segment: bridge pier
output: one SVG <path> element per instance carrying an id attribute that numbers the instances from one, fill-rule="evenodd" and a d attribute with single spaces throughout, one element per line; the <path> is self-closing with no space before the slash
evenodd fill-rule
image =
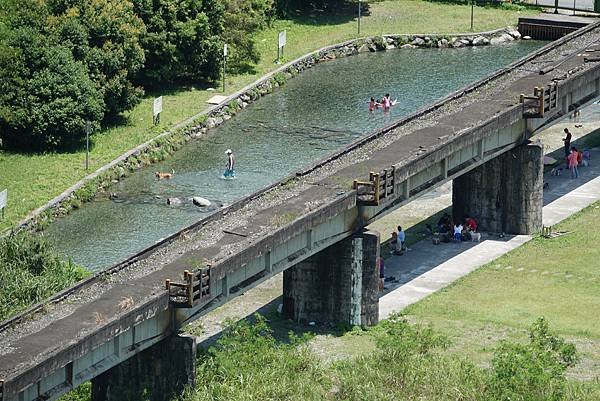
<path id="1" fill-rule="evenodd" d="M 142 351 L 98 376 L 92 379 L 92 401 L 131 401 L 135 400 L 168 401 L 181 394 L 186 386 L 194 386 L 195 375 L 196 343 L 195 336 L 174 335 Z"/>
<path id="2" fill-rule="evenodd" d="M 543 145 L 535 143 L 529 143 L 517 147 L 495 158 L 457 178 L 453 182 L 453 216 L 461 220 L 470 215 L 477 219 L 480 231 L 487 231 L 496 233 L 519 234 L 531 234 L 541 230 L 542 222 L 543 190 Z"/>
<path id="3" fill-rule="evenodd" d="M 369 231 L 352 236 L 325 249 L 302 262 L 284 271 L 283 294 L 283 313 L 285 317 L 304 322 L 313 321 L 323 323 L 345 324 L 367 326 L 375 325 L 378 321 L 378 276 L 377 259 L 379 255 L 379 232 Z"/>

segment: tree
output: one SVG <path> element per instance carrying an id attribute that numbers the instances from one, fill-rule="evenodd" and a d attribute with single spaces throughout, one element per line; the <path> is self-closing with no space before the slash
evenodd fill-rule
<path id="1" fill-rule="evenodd" d="M 48 30 L 58 43 L 65 43 L 71 50 L 75 58 L 84 62 L 88 69 L 88 74 L 95 84 L 98 91 L 103 97 L 106 108 L 106 117 L 111 118 L 124 111 L 130 110 L 140 102 L 143 90 L 132 83 L 134 77 L 144 65 L 144 51 L 139 41 L 145 30 L 143 21 L 135 15 L 131 0 L 48 0 L 48 7 L 50 15 Z"/>
<path id="2" fill-rule="evenodd" d="M 260 56 L 253 38 L 254 33 L 264 28 L 272 22 L 274 18 L 274 4 L 273 0 L 227 0 L 227 11 L 225 15 L 225 29 L 223 35 L 224 40 L 231 48 L 231 54 L 228 58 L 228 63 L 230 71 L 237 73 L 242 73 L 251 69 L 252 65 L 259 62 Z"/>
<path id="3" fill-rule="evenodd" d="M 6 147 L 10 149 L 37 150 L 58 149 L 78 144 L 85 136 L 85 123 L 90 120 L 97 126 L 103 115 L 104 103 L 93 82 L 89 79 L 85 65 L 75 60 L 68 48 L 55 45 L 34 28 L 19 28 L 11 32 L 9 40 L 3 41 L 0 45 L 0 134 Z"/>
<path id="4" fill-rule="evenodd" d="M 210 0 L 134 0 L 134 12 L 145 22 L 146 30 L 140 41 L 146 53 L 146 66 L 138 75 L 138 82 L 147 87 L 154 87 L 179 82 L 214 80 L 219 76 L 221 56 L 220 51 L 220 35 L 223 29 L 223 16 L 225 9 L 222 1 Z"/>

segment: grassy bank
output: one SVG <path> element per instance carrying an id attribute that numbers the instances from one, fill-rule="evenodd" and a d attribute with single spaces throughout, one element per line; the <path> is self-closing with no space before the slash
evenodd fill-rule
<path id="1" fill-rule="evenodd" d="M 197 387 L 182 397 L 187 401 L 220 400 L 368 400 L 491 401 L 517 400 L 540 401 L 594 401 L 600 393 L 593 385 L 567 381 L 564 375 L 566 368 L 578 360 L 575 348 L 552 333 L 543 319 L 537 320 L 529 328 L 530 340 L 520 343 L 508 342 L 495 344 L 494 359 L 489 367 L 478 367 L 465 358 L 447 352 L 448 342 L 445 336 L 427 326 L 414 325 L 401 318 L 393 317 L 366 331 L 356 330 L 341 335 L 352 342 L 374 344 L 367 353 L 326 362 L 316 354 L 311 346 L 313 334 L 295 335 L 284 341 L 278 340 L 265 320 L 258 316 L 256 323 L 241 322 L 231 326 L 217 344 L 200 357 L 197 373 Z"/>
<path id="2" fill-rule="evenodd" d="M 189 87 L 151 94 L 131 112 L 124 115 L 121 123 L 93 135 L 89 172 L 85 172 L 85 150 L 68 153 L 53 153 L 34 155 L 26 155 L 0 152 L 0 190 L 7 188 L 9 192 L 9 206 L 5 212 L 5 218 L 0 221 L 0 231 L 10 227 L 36 208 L 41 206 L 92 171 L 111 161 L 124 152 L 155 136 L 164 130 L 206 108 L 206 100 L 216 93 L 200 87 L 193 88 Z M 239 89 L 277 67 L 273 63 L 276 57 L 276 44 L 277 32 L 287 29 L 288 44 L 285 49 L 285 58 L 290 60 L 326 45 L 356 37 L 356 22 L 353 15 L 315 15 L 289 20 L 276 21 L 273 27 L 260 33 L 256 41 L 261 53 L 261 61 L 251 73 L 227 78 L 227 94 Z M 362 18 L 361 34 L 366 36 L 387 33 L 448 33 L 469 31 L 470 7 L 426 2 L 401 0 L 380 2 L 371 5 L 371 14 Z M 474 30 L 483 31 L 515 24 L 518 16 L 534 12 L 476 7 Z M 158 95 L 164 95 L 164 109 L 159 127 L 152 127 L 152 98 Z"/>
<path id="3" fill-rule="evenodd" d="M 61 260 L 52 250 L 51 246 L 41 237 L 22 232 L 16 235 L 11 235 L 0 239 L 0 322 L 39 302 L 84 278 L 88 273 L 72 263 Z"/>
<path id="4" fill-rule="evenodd" d="M 428 322 L 448 333 L 454 344 L 453 350 L 462 355 L 467 355 L 477 363 L 487 363 L 490 359 L 490 345 L 501 339 L 523 339 L 528 325 L 535 317 L 544 316 L 551 322 L 553 329 L 578 345 L 583 357 L 582 362 L 572 370 L 571 374 L 583 379 L 598 379 L 600 375 L 600 327 L 597 316 L 600 299 L 600 249 L 597 244 L 600 240 L 600 202 L 575 215 L 553 229 L 568 233 L 555 239 L 538 238 L 487 265 L 447 288 L 408 308 L 406 312 L 414 321 Z"/>

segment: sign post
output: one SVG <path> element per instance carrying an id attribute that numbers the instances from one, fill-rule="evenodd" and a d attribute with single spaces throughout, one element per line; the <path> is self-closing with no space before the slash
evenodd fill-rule
<path id="1" fill-rule="evenodd" d="M 89 138 L 91 131 L 91 122 L 87 120 L 85 130 L 86 128 L 86 154 L 85 169 L 88 170 L 89 168 Z"/>
<path id="2" fill-rule="evenodd" d="M 278 34 L 278 53 L 277 64 L 281 63 L 280 59 L 283 58 L 284 54 L 284 47 L 287 43 L 287 36 L 286 29 Z"/>
<path id="3" fill-rule="evenodd" d="M 161 96 L 159 97 L 154 99 L 153 106 L 153 124 L 157 126 L 160 122 L 160 114 L 162 113 L 163 107 L 163 97 Z"/>
<path id="4" fill-rule="evenodd" d="M 4 218 L 4 209 L 6 208 L 7 204 L 8 190 L 6 189 L 0 192 L 0 207 L 2 219 Z"/>
<path id="5" fill-rule="evenodd" d="M 225 92 L 226 78 L 226 61 L 228 53 L 228 48 L 227 44 L 224 44 L 223 53 L 223 92 Z"/>

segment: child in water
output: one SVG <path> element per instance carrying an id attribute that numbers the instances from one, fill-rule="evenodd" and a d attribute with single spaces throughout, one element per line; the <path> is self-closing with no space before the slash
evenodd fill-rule
<path id="1" fill-rule="evenodd" d="M 374 97 L 372 97 L 370 98 L 369 107 L 369 111 L 372 112 L 377 108 L 380 107 L 380 103 L 375 100 Z"/>
<path id="2" fill-rule="evenodd" d="M 235 167 L 235 162 L 232 150 L 230 149 L 226 149 L 225 153 L 228 157 L 227 166 L 226 164 L 226 169 L 223 175 L 226 178 L 234 178 L 235 176 L 234 165 Z"/>

